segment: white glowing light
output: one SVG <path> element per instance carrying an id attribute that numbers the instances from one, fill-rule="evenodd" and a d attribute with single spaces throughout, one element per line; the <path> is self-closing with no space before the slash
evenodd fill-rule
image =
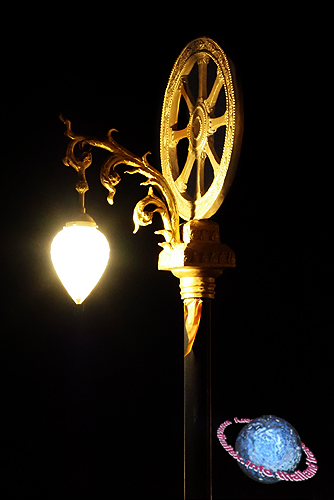
<path id="1" fill-rule="evenodd" d="M 110 250 L 108 242 L 105 236 L 98 230 L 96 225 L 78 222 L 65 226 L 55 237 L 51 246 L 51 258 L 56 271 L 63 285 L 76 304 L 81 304 L 89 294 L 98 282 L 104 271 L 108 262 Z"/>

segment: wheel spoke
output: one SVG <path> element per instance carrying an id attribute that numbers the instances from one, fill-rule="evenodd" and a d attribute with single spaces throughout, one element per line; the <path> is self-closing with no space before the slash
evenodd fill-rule
<path id="1" fill-rule="evenodd" d="M 186 191 L 187 189 L 187 185 L 190 175 L 195 159 L 195 154 L 192 150 L 188 149 L 188 155 L 186 161 L 186 162 L 182 171 L 178 178 L 176 179 L 175 184 L 178 190 L 182 193 Z"/>
<path id="2" fill-rule="evenodd" d="M 207 107 L 210 113 L 212 111 L 215 106 L 221 89 L 224 84 L 224 80 L 222 76 L 218 71 L 218 68 L 217 71 L 217 75 L 215 81 L 211 90 L 210 94 L 206 100 Z"/>
<path id="3" fill-rule="evenodd" d="M 225 112 L 222 116 L 218 117 L 210 118 L 210 129 L 211 133 L 214 133 L 219 127 L 224 126 L 227 124 L 227 113 Z"/>
<path id="4" fill-rule="evenodd" d="M 197 199 L 201 198 L 204 194 L 205 193 L 204 188 L 204 166 L 206 155 L 204 151 L 203 151 L 198 155 L 197 160 L 197 169 L 196 190 L 196 199 Z"/>
<path id="5" fill-rule="evenodd" d="M 205 147 L 205 152 L 206 150 L 207 155 L 212 166 L 214 172 L 214 176 L 215 176 L 220 166 L 220 162 L 214 149 L 214 148 L 213 144 L 209 141 L 208 141 Z"/>
<path id="6" fill-rule="evenodd" d="M 172 130 L 172 137 L 175 144 L 176 142 L 176 144 L 182 139 L 187 137 L 187 126 L 186 128 L 179 130 Z"/>
<path id="7" fill-rule="evenodd" d="M 207 68 L 209 60 L 209 56 L 204 56 L 197 60 L 198 65 L 199 83 L 198 98 L 204 100 L 207 98 Z"/>
<path id="8" fill-rule="evenodd" d="M 193 112 L 194 108 L 194 104 L 195 102 L 188 84 L 188 79 L 187 75 L 182 77 L 182 82 L 181 93 L 185 100 L 190 114 Z"/>

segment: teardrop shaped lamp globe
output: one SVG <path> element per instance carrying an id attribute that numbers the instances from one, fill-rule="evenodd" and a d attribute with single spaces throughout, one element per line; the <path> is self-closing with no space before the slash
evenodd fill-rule
<path id="1" fill-rule="evenodd" d="M 89 222 L 78 221 L 67 223 L 63 229 L 56 235 L 51 245 L 51 258 L 55 269 L 63 285 L 76 304 L 81 304 L 90 293 L 98 282 L 102 275 L 108 263 L 110 251 L 108 242 L 106 238 L 97 228 L 95 222 Z"/>

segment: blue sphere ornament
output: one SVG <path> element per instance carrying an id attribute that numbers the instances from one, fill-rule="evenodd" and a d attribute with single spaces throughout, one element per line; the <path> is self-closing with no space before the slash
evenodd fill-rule
<path id="1" fill-rule="evenodd" d="M 238 462 L 241 468 L 245 474 L 256 481 L 269 484 L 279 482 L 280 480 L 275 471 L 283 471 L 291 474 L 296 468 L 301 458 L 302 452 L 302 446 L 300 437 L 292 425 L 286 421 L 273 415 L 264 415 L 253 420 L 242 428 L 236 440 L 235 451 L 244 459 L 244 463 Z"/>

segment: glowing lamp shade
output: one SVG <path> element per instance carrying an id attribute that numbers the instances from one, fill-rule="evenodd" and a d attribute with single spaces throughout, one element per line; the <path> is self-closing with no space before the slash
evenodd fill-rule
<path id="1" fill-rule="evenodd" d="M 89 294 L 98 282 L 104 271 L 108 262 L 110 250 L 108 242 L 106 238 L 97 228 L 96 224 L 77 222 L 67 224 L 55 237 L 51 246 L 51 258 L 55 269 L 63 285 L 76 304 L 81 304 Z"/>

